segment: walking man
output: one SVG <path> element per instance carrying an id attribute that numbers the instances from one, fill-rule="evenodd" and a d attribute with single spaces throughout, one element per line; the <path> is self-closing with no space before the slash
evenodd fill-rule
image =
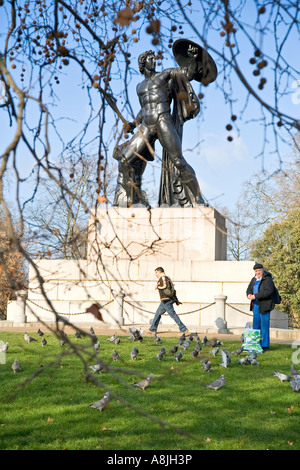
<path id="1" fill-rule="evenodd" d="M 179 317 L 175 311 L 173 305 L 175 302 L 178 306 L 180 303 L 177 298 L 175 289 L 171 280 L 168 276 L 166 276 L 163 267 L 159 267 L 155 269 L 155 275 L 157 278 L 157 284 L 155 288 L 158 290 L 160 297 L 160 304 L 155 314 L 154 319 L 151 326 L 147 332 L 151 334 L 156 334 L 159 322 L 162 315 L 167 312 L 171 318 L 175 321 L 179 328 L 180 336 L 184 333 L 189 334 L 187 327 L 182 323 Z"/>

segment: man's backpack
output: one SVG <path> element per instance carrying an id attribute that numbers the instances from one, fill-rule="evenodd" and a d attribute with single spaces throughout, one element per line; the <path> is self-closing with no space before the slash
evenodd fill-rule
<path id="1" fill-rule="evenodd" d="M 275 287 L 277 286 L 274 286 L 273 299 L 275 305 L 277 305 L 281 303 L 282 299 L 279 293 L 277 288 Z"/>

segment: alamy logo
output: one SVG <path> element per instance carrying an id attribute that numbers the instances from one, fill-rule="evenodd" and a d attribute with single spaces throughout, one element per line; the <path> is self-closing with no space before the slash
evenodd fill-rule
<path id="1" fill-rule="evenodd" d="M 297 350 L 293 352 L 292 357 L 292 363 L 296 365 L 300 364 L 300 342 L 299 340 L 292 342 L 292 349 L 296 349 Z"/>
<path id="2" fill-rule="evenodd" d="M 0 364 L 6 364 L 6 353 L 4 349 L 6 344 L 2 341 L 0 341 Z"/>
<path id="3" fill-rule="evenodd" d="M 296 90 L 293 94 L 292 92 L 292 103 L 295 104 L 299 104 L 300 102 L 300 80 L 298 79 L 299 80 L 294 80 L 291 85 L 293 89 L 297 89 Z"/>

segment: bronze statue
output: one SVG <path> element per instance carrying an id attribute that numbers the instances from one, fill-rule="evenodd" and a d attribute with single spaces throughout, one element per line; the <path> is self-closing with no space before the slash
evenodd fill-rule
<path id="1" fill-rule="evenodd" d="M 162 171 L 158 203 L 167 205 L 194 206 L 205 205 L 195 173 L 191 166 L 187 163 L 182 154 L 182 131 L 184 122 L 197 116 L 200 110 L 199 101 L 189 81 L 194 79 L 205 84 L 212 82 L 217 77 L 217 71 L 214 61 L 204 49 L 191 41 L 182 39 L 175 41 L 173 48 L 174 57 L 179 65 L 179 68 L 169 68 L 160 72 L 155 71 L 155 55 L 152 50 L 146 51 L 139 56 L 139 70 L 144 76 L 144 80 L 136 86 L 141 108 L 134 123 L 130 123 L 130 132 L 137 126 L 137 131 L 129 141 L 121 145 L 117 145 L 114 151 L 114 156 L 119 162 L 119 169 L 118 180 L 115 194 L 114 205 L 127 207 L 133 204 L 146 204 L 141 188 L 142 178 L 147 162 L 154 160 L 154 144 L 157 138 L 163 147 Z M 171 115 L 171 105 L 173 101 L 173 109 Z"/>

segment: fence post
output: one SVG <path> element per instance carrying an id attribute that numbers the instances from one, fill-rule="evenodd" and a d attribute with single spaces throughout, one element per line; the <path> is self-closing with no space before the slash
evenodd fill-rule
<path id="1" fill-rule="evenodd" d="M 125 294 L 121 291 L 115 291 L 117 292 L 113 292 L 114 299 L 114 303 L 113 314 L 111 318 L 111 323 L 112 325 L 121 326 L 124 324 L 123 309 L 124 300 Z"/>
<path id="2" fill-rule="evenodd" d="M 218 329 L 218 333 L 228 333 L 227 327 L 227 323 L 225 320 L 225 308 L 227 297 L 226 295 L 220 294 L 213 297 L 216 303 L 215 306 L 215 325 L 216 325 Z"/>
<path id="3" fill-rule="evenodd" d="M 7 309 L 7 320 L 17 324 L 25 323 L 26 321 L 26 298 L 27 292 L 23 290 L 21 290 L 16 292 L 16 300 L 9 303 Z"/>

